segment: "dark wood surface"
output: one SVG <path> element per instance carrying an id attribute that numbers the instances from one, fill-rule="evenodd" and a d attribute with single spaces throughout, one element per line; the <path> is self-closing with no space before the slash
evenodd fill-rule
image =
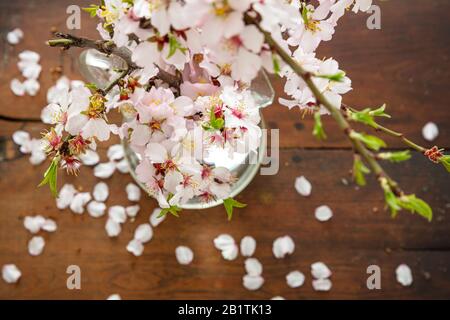
<path id="1" fill-rule="evenodd" d="M 318 142 L 311 136 L 312 122 L 295 111 L 289 111 L 276 103 L 263 112 L 270 127 L 280 128 L 281 158 L 279 175 L 266 177 L 258 176 L 238 198 L 249 205 L 235 214 L 233 221 L 227 222 L 222 207 L 201 211 L 185 211 L 180 219 L 170 217 L 155 229 L 154 239 L 146 245 L 143 257 L 134 257 L 124 249 L 138 224 L 145 222 L 156 204 L 154 200 L 145 198 L 140 201 L 142 209 L 136 221 L 126 223 L 118 239 L 109 239 L 104 231 L 105 218 L 93 219 L 86 214 L 79 216 L 67 210 L 60 212 L 46 189 L 36 189 L 46 165 L 32 167 L 27 156 L 18 155 L 10 137 L 15 130 L 23 128 L 37 138 L 44 125 L 32 123 L 0 121 L 0 146 L 7 149 L 8 159 L 0 163 L 0 264 L 15 263 L 24 273 L 19 283 L 10 286 L 0 280 L 0 299 L 103 299 L 115 292 L 127 299 L 267 299 L 277 295 L 290 299 L 384 299 L 450 299 L 450 200 L 448 176 L 441 167 L 437 167 L 416 153 L 410 162 L 400 165 L 387 165 L 387 169 L 408 191 L 426 199 L 434 208 L 434 220 L 430 223 L 404 212 L 396 220 L 383 210 L 382 194 L 373 179 L 365 189 L 341 183 L 351 166 L 351 150 L 331 119 L 324 121 L 330 138 L 325 142 Z M 403 0 L 382 2 L 382 29 L 374 32 L 365 28 L 365 15 L 348 15 L 342 22 L 333 41 L 320 48 L 320 55 L 336 57 L 353 81 L 354 91 L 344 97 L 347 104 L 363 107 L 387 103 L 393 118 L 385 123 L 425 145 L 420 130 L 427 121 L 437 122 L 441 132 L 436 144 L 448 148 L 450 115 L 448 110 L 450 70 L 450 26 L 448 1 Z M 52 82 L 48 69 L 59 64 L 59 51 L 44 46 L 52 26 L 65 31 L 66 8 L 72 1 L 18 1 L 0 1 L 0 31 L 3 38 L 13 27 L 22 27 L 26 39 L 14 49 L 0 41 L 0 114 L 20 118 L 37 117 L 45 103 L 45 92 Z M 230 233 L 238 241 L 247 234 L 255 237 L 258 244 L 255 256 L 263 263 L 265 283 L 261 290 L 250 292 L 242 287 L 243 257 L 226 263 L 212 244 L 214 237 L 223 232 Z M 42 56 L 43 73 L 40 80 L 42 89 L 37 97 L 15 97 L 9 90 L 9 80 L 19 75 L 16 65 L 17 53 L 25 49 L 38 51 Z M 23 217 L 36 214 L 52 217 L 59 224 L 57 233 L 43 235 L 47 241 L 44 253 L 37 258 L 27 255 L 27 242 L 31 236 L 23 227 Z M 310 264 L 322 260 L 332 269 L 333 289 L 326 293 L 315 292 L 311 287 Z M 128 204 L 124 188 L 132 178 L 116 173 L 108 182 L 112 196 L 107 200 L 107 205 Z M 272 255 L 272 243 L 275 238 L 287 234 L 295 238 L 296 252 L 288 258 L 277 260 Z M 380 265 L 382 272 L 382 290 L 369 291 L 366 287 L 366 267 L 372 264 Z M 82 290 L 66 289 L 66 267 L 72 264 L 80 265 L 82 272 Z M 395 280 L 394 269 L 401 263 L 407 263 L 413 271 L 414 281 L 412 287 L 401 287 Z M 174 251 L 177 245 L 189 245 L 195 253 L 194 263 L 182 267 L 176 262 Z M 314 186 L 312 196 L 304 199 L 294 191 L 294 179 L 305 174 Z M 91 190 L 96 181 L 88 168 L 79 179 L 62 175 L 61 183 L 70 181 L 84 190 Z M 296 268 L 307 275 L 306 285 L 296 290 L 286 286 L 285 275 Z M 328 204 L 334 211 L 334 219 L 324 224 L 314 219 L 314 209 L 321 204 Z M 69 51 L 64 57 L 65 73 L 77 80 L 76 51 Z M 95 37 L 95 21 L 85 18 L 77 34 Z M 397 140 L 386 138 L 391 148 L 403 147 Z M 274 81 L 276 92 L 281 92 L 282 82 Z M 84 7 L 90 1 L 78 1 Z"/>

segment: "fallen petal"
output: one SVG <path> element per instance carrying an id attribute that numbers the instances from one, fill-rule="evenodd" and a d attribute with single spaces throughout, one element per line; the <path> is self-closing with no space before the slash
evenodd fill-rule
<path id="1" fill-rule="evenodd" d="M 88 149 L 85 153 L 80 155 L 79 157 L 82 163 L 87 166 L 93 166 L 99 163 L 100 158 L 97 152 L 96 152 L 92 150 Z"/>
<path id="2" fill-rule="evenodd" d="M 87 210 L 90 216 L 97 218 L 103 216 L 106 210 L 106 205 L 102 202 L 95 201 L 91 201 L 87 206 Z"/>
<path id="3" fill-rule="evenodd" d="M 15 131 L 12 136 L 13 141 L 18 145 L 21 146 L 25 144 L 26 143 L 31 141 L 30 134 L 27 132 L 20 130 L 19 131 Z"/>
<path id="4" fill-rule="evenodd" d="M 400 264 L 396 269 L 396 278 L 398 282 L 404 286 L 409 286 L 412 284 L 413 280 L 413 278 L 411 270 L 409 266 L 405 264 Z"/>
<path id="5" fill-rule="evenodd" d="M 241 239 L 240 248 L 241 254 L 246 257 L 249 257 L 253 255 L 255 251 L 256 247 L 256 241 L 253 237 L 249 236 L 245 236 L 245 237 Z"/>
<path id="6" fill-rule="evenodd" d="M 191 263 L 193 260 L 194 256 L 193 252 L 189 247 L 183 246 L 178 246 L 175 251 L 176 258 L 179 264 L 183 265 L 187 265 Z"/>
<path id="7" fill-rule="evenodd" d="M 110 162 L 106 163 L 101 163 L 95 166 L 94 171 L 94 176 L 102 179 L 106 179 L 110 177 L 111 177 L 114 172 L 116 167 L 114 162 Z"/>
<path id="8" fill-rule="evenodd" d="M 287 255 L 289 255 L 293 253 L 295 249 L 295 245 L 293 239 L 289 236 L 284 236 L 278 238 L 274 240 L 273 244 L 273 248 L 272 248 L 274 256 L 279 259 L 283 258 Z"/>
<path id="9" fill-rule="evenodd" d="M 45 241 L 43 237 L 39 236 L 35 236 L 29 241 L 28 246 L 28 250 L 29 254 L 33 256 L 37 256 L 41 254 L 42 253 L 45 246 Z"/>
<path id="10" fill-rule="evenodd" d="M 144 248 L 143 244 L 139 241 L 135 239 L 132 239 L 128 244 L 126 248 L 128 252 L 129 252 L 136 256 L 141 256 L 143 252 Z"/>
<path id="11" fill-rule="evenodd" d="M 117 144 L 109 147 L 107 152 L 107 156 L 110 161 L 115 161 L 120 160 L 125 157 L 123 156 L 125 155 L 123 146 L 121 144 Z"/>
<path id="12" fill-rule="evenodd" d="M 94 199 L 99 202 L 105 202 L 107 199 L 109 195 L 109 188 L 107 184 L 103 182 L 99 182 L 94 186 L 93 195 Z"/>
<path id="13" fill-rule="evenodd" d="M 275 296 L 270 299 L 272 300 L 285 300 L 285 298 L 281 296 Z"/>
<path id="14" fill-rule="evenodd" d="M 25 94 L 25 88 L 24 84 L 17 79 L 13 79 L 10 83 L 10 88 L 13 93 L 17 96 L 24 96 Z"/>
<path id="15" fill-rule="evenodd" d="M 87 203 L 91 200 L 91 196 L 89 192 L 85 192 L 83 193 L 79 193 L 74 196 L 73 199 L 70 204 L 70 208 L 73 212 L 77 214 L 81 214 L 84 212 L 84 208 Z"/>
<path id="16" fill-rule="evenodd" d="M 247 274 L 251 276 L 259 276 L 262 274 L 263 268 L 261 263 L 255 258 L 247 258 L 245 261 L 245 269 Z"/>
<path id="17" fill-rule="evenodd" d="M 264 278 L 260 276 L 255 276 L 245 275 L 243 278 L 243 286 L 247 289 L 252 291 L 261 288 L 264 283 Z"/>
<path id="18" fill-rule="evenodd" d="M 331 272 L 329 268 L 322 262 L 316 262 L 311 265 L 311 273 L 314 278 L 319 279 L 325 279 L 330 277 L 332 273 Z"/>
<path id="19" fill-rule="evenodd" d="M 331 289 L 332 285 L 331 281 L 328 279 L 317 279 L 312 281 L 312 285 L 315 291 L 328 291 Z"/>
<path id="20" fill-rule="evenodd" d="M 140 224 L 136 229 L 134 235 L 134 239 L 137 240 L 142 243 L 145 243 L 151 240 L 153 235 L 153 231 L 150 225 L 151 224 Z"/>
<path id="21" fill-rule="evenodd" d="M 437 138 L 439 134 L 439 130 L 436 124 L 432 122 L 429 122 L 423 127 L 422 132 L 424 139 L 428 141 L 432 141 L 436 139 Z"/>
<path id="22" fill-rule="evenodd" d="M 304 274 L 302 272 L 295 270 L 297 271 L 293 271 L 286 275 L 286 281 L 289 287 L 294 288 L 300 287 L 304 284 L 305 278 Z"/>
<path id="23" fill-rule="evenodd" d="M 116 163 L 116 167 L 119 172 L 124 174 L 129 173 L 130 169 L 129 170 L 129 165 L 127 159 L 124 159 Z"/>
<path id="24" fill-rule="evenodd" d="M 324 205 L 323 205 L 315 209 L 315 215 L 316 219 L 322 222 L 324 222 L 330 220 L 333 215 L 332 211 L 328 206 Z"/>
<path id="25" fill-rule="evenodd" d="M 25 50 L 18 54 L 19 59 L 23 61 L 38 63 L 40 59 L 40 55 L 36 52 L 29 50 Z"/>
<path id="26" fill-rule="evenodd" d="M 115 237 L 119 235 L 121 231 L 121 227 L 120 224 L 111 219 L 108 219 L 105 226 L 105 229 L 109 237 Z"/>
<path id="27" fill-rule="evenodd" d="M 35 79 L 27 79 L 23 84 L 25 88 L 25 90 L 30 96 L 34 96 L 36 95 L 40 88 L 40 86 L 39 82 Z"/>
<path id="28" fill-rule="evenodd" d="M 226 248 L 221 251 L 223 259 L 231 261 L 234 260 L 237 258 L 239 252 L 238 248 L 239 247 L 235 244 Z"/>
<path id="29" fill-rule="evenodd" d="M 215 247 L 219 250 L 222 250 L 226 249 L 235 245 L 235 241 L 233 237 L 231 235 L 227 234 L 221 234 L 214 239 L 214 243 Z"/>
<path id="30" fill-rule="evenodd" d="M 45 221 L 46 221 L 44 217 L 40 215 L 36 215 L 38 216 L 26 216 L 24 220 L 24 226 L 30 233 L 35 234 L 39 232 L 45 223 Z"/>
<path id="31" fill-rule="evenodd" d="M 66 209 L 70 205 L 73 200 L 74 197 L 77 192 L 75 188 L 72 184 L 65 184 L 61 189 L 59 192 L 58 197 L 56 200 L 57 208 L 61 210 Z"/>
<path id="32" fill-rule="evenodd" d="M 57 225 L 55 221 L 51 219 L 46 219 L 43 225 L 42 226 L 42 230 L 43 230 L 47 232 L 55 232 L 57 229 Z"/>
<path id="33" fill-rule="evenodd" d="M 2 277 L 6 283 L 12 284 L 10 283 L 15 283 L 20 279 L 21 275 L 22 275 L 20 270 L 18 269 L 16 265 L 12 264 L 7 264 L 2 266 Z"/>
<path id="34" fill-rule="evenodd" d="M 162 210 L 161 208 L 155 208 L 152 213 L 150 217 L 150 222 L 153 227 L 157 227 L 160 223 L 164 221 L 166 217 L 166 215 L 159 217 L 160 214 Z"/>
<path id="35" fill-rule="evenodd" d="M 114 294 L 110 295 L 107 299 L 108 300 L 122 300 L 120 295 L 118 294 Z"/>
<path id="36" fill-rule="evenodd" d="M 127 217 L 125 209 L 123 206 L 113 206 L 108 209 L 108 214 L 110 218 L 111 219 L 117 223 L 123 223 L 126 221 Z"/>
<path id="37" fill-rule="evenodd" d="M 126 190 L 127 196 L 129 201 L 137 202 L 140 200 L 141 196 L 141 192 L 140 188 L 136 185 L 132 183 L 130 183 L 126 186 Z"/>
<path id="38" fill-rule="evenodd" d="M 303 176 L 299 176 L 301 177 L 296 178 L 295 183 L 295 188 L 300 195 L 305 196 L 309 196 L 311 193 L 312 188 L 311 183 Z"/>
<path id="39" fill-rule="evenodd" d="M 136 217 L 138 213 L 140 210 L 140 206 L 138 205 L 133 205 L 135 206 L 130 206 L 126 207 L 126 213 L 128 217 L 132 218 Z"/>

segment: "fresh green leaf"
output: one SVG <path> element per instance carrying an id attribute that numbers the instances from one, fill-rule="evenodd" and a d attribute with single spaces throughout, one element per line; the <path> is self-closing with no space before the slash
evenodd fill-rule
<path id="1" fill-rule="evenodd" d="M 355 182 L 360 186 L 365 186 L 366 182 L 365 175 L 369 174 L 370 172 L 369 168 L 366 167 L 359 156 L 355 156 L 354 158 L 353 171 L 353 177 Z"/>
<path id="2" fill-rule="evenodd" d="M 239 202 L 236 200 L 232 198 L 228 198 L 223 200 L 223 203 L 227 213 L 228 219 L 229 220 L 233 219 L 232 218 L 234 206 L 236 208 L 243 208 L 247 206 L 246 204 Z"/>
<path id="3" fill-rule="evenodd" d="M 318 78 L 322 78 L 327 79 L 331 81 L 338 82 L 342 82 L 344 79 L 346 75 L 347 74 L 343 71 L 340 71 L 334 74 L 328 75 L 317 75 Z"/>
<path id="4" fill-rule="evenodd" d="M 401 209 L 400 205 L 398 204 L 398 200 L 394 193 L 393 192 L 386 178 L 381 178 L 380 181 L 381 186 L 384 192 L 385 201 L 388 208 L 390 209 L 392 217 L 396 217 L 398 213 Z"/>
<path id="5" fill-rule="evenodd" d="M 413 194 L 414 195 L 408 195 L 402 196 L 398 198 L 398 204 L 403 208 L 413 213 L 416 213 L 427 219 L 427 220 L 431 222 L 433 214 L 432 211 L 431 207 L 424 201 L 422 199 L 418 198 Z"/>
<path id="6" fill-rule="evenodd" d="M 279 75 L 281 71 L 280 62 L 277 55 L 272 54 L 272 58 L 273 64 L 274 73 L 277 75 Z"/>
<path id="7" fill-rule="evenodd" d="M 165 216 L 169 213 L 178 218 L 179 217 L 179 213 L 183 210 L 179 207 L 177 206 L 171 206 L 168 208 L 163 208 L 160 213 L 158 217 L 159 218 Z"/>
<path id="8" fill-rule="evenodd" d="M 87 88 L 92 92 L 96 92 L 99 89 L 97 85 L 93 83 L 86 83 L 85 86 Z"/>
<path id="9" fill-rule="evenodd" d="M 367 108 L 361 111 L 351 111 L 350 114 L 350 118 L 354 121 L 366 124 L 374 128 L 378 128 L 378 124 L 375 122 L 374 117 L 386 117 L 390 118 L 390 116 L 384 112 L 386 105 L 384 105 L 374 110 Z"/>
<path id="10" fill-rule="evenodd" d="M 180 50 L 183 54 L 186 53 L 186 48 L 181 46 L 181 45 L 178 41 L 178 40 L 173 34 L 169 34 L 169 52 L 167 58 L 168 59 L 172 57 L 176 52 L 178 50 Z"/>
<path id="11" fill-rule="evenodd" d="M 369 148 L 373 150 L 377 151 L 382 147 L 386 147 L 386 143 L 381 139 L 375 136 L 356 132 L 357 131 L 353 131 L 349 134 L 351 138 L 356 139 L 362 142 Z"/>
<path id="12" fill-rule="evenodd" d="M 390 152 L 380 153 L 379 152 L 378 157 L 383 160 L 388 160 L 391 162 L 396 163 L 409 160 L 411 157 L 410 151 L 408 150 L 404 150 L 406 151 Z"/>
<path id="13" fill-rule="evenodd" d="M 383 104 L 382 106 L 374 110 L 368 109 L 370 110 L 369 113 L 370 115 L 378 117 L 383 117 L 390 118 L 392 117 L 388 114 L 387 114 L 384 112 L 386 108 L 386 104 Z"/>
<path id="14" fill-rule="evenodd" d="M 95 17 L 97 15 L 97 11 L 101 8 L 99 6 L 91 4 L 90 7 L 84 8 L 82 8 L 82 10 L 89 13 L 91 17 Z"/>
<path id="15" fill-rule="evenodd" d="M 323 128 L 320 112 L 318 112 L 318 111 L 314 113 L 314 119 L 315 121 L 313 131 L 313 135 L 319 140 L 323 140 L 327 138 L 326 134 Z"/>
<path id="16" fill-rule="evenodd" d="M 450 155 L 443 155 L 443 156 L 439 158 L 439 162 L 443 164 L 443 165 L 449 173 L 450 171 Z"/>
<path id="17" fill-rule="evenodd" d="M 54 197 L 58 197 L 57 184 L 57 173 L 60 159 L 59 157 L 55 157 L 46 171 L 45 171 L 43 180 L 42 180 L 38 186 L 39 187 L 43 186 L 47 184 L 48 184 L 51 192 Z"/>

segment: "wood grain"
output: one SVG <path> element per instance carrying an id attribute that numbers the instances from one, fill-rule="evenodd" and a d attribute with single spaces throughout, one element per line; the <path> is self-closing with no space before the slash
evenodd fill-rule
<path id="1" fill-rule="evenodd" d="M 145 197 L 140 201 L 141 211 L 135 222 L 127 222 L 117 240 L 108 238 L 104 229 L 105 217 L 98 219 L 57 210 L 48 190 L 36 188 L 45 166 L 33 167 L 11 142 L 10 135 L 20 127 L 37 137 L 45 127 L 41 124 L 0 122 L 0 146 L 8 148 L 8 158 L 0 162 L 0 264 L 16 263 L 24 274 L 18 285 L 8 285 L 0 280 L 0 299 L 103 299 L 114 292 L 126 299 L 267 299 L 279 294 L 289 299 L 448 299 L 450 295 L 450 221 L 449 217 L 450 201 L 448 174 L 417 154 L 407 164 L 386 166 L 407 192 L 415 193 L 433 206 L 435 216 L 432 224 L 406 212 L 393 220 L 383 209 L 382 194 L 373 179 L 364 190 L 342 183 L 343 178 L 350 181 L 351 153 L 345 140 L 331 120 L 324 120 L 330 139 L 319 143 L 311 135 L 312 121 L 276 104 L 264 111 L 269 127 L 280 128 L 281 157 L 279 174 L 272 176 L 258 176 L 239 197 L 249 207 L 238 211 L 232 222 L 226 222 L 223 208 L 184 212 L 181 218 L 170 217 L 155 229 L 154 239 L 146 245 L 143 256 L 136 258 L 124 250 L 137 225 L 146 222 L 156 202 Z M 436 121 L 441 131 L 437 144 L 448 147 L 450 115 L 447 107 L 450 45 L 448 41 L 450 25 L 447 15 L 450 5 L 446 0 L 431 1 L 412 0 L 379 2 L 382 9 L 382 31 L 365 30 L 365 15 L 347 15 L 332 41 L 323 45 L 319 55 L 335 57 L 353 80 L 354 91 L 345 97 L 347 103 L 356 106 L 375 106 L 387 102 L 394 117 L 386 123 L 425 144 L 419 131 L 428 120 Z M 52 25 L 65 32 L 66 8 L 72 1 L 46 1 L 0 1 L 0 31 L 3 37 L 11 28 L 19 26 L 25 31 L 25 41 L 14 49 L 0 41 L 0 89 L 0 114 L 18 117 L 38 117 L 45 100 L 45 92 L 52 82 L 48 69 L 59 64 L 59 52 L 44 45 Z M 224 262 L 211 241 L 221 233 L 230 233 L 238 241 L 245 235 L 253 235 L 258 243 L 255 256 L 263 262 L 265 283 L 261 290 L 250 292 L 242 287 L 243 257 L 231 262 Z M 41 77 L 42 90 L 37 97 L 14 97 L 9 89 L 9 81 L 20 74 L 15 66 L 17 53 L 25 49 L 41 52 L 44 71 Z M 58 232 L 44 235 L 47 243 L 44 253 L 37 258 L 27 255 L 27 241 L 32 237 L 23 227 L 23 217 L 39 214 L 56 219 Z M 324 261 L 332 270 L 333 289 L 327 293 L 317 293 L 311 287 L 310 264 L 317 261 Z M 106 205 L 129 205 L 124 187 L 133 179 L 117 172 L 108 182 L 112 194 Z M 276 260 L 271 253 L 273 239 L 286 234 L 291 235 L 296 243 L 295 254 L 283 260 Z M 382 290 L 369 291 L 366 287 L 366 267 L 372 264 L 380 265 L 382 272 Z M 395 280 L 394 269 L 401 263 L 407 263 L 413 269 L 414 283 L 410 288 L 401 287 Z M 98 179 L 92 176 L 90 168 L 84 168 L 83 180 L 63 175 L 60 183 L 72 182 L 81 190 L 91 191 Z M 82 272 L 82 290 L 66 289 L 66 267 L 72 264 L 80 265 Z M 195 252 L 194 262 L 187 267 L 176 263 L 174 251 L 177 245 L 189 245 Z M 303 174 L 313 183 L 313 192 L 310 198 L 301 197 L 294 190 L 294 179 Z M 285 275 L 296 268 L 306 274 L 307 280 L 303 288 L 289 289 L 285 282 Z M 65 71 L 70 78 L 77 79 L 77 51 L 71 51 L 64 56 Z M 330 222 L 320 223 L 314 217 L 314 208 L 325 203 L 333 209 L 334 217 Z M 84 18 L 79 35 L 95 37 L 95 21 Z M 387 139 L 392 148 L 403 147 L 397 140 Z M 274 81 L 277 93 L 281 93 L 282 82 Z M 91 1 L 77 1 L 83 7 Z"/>

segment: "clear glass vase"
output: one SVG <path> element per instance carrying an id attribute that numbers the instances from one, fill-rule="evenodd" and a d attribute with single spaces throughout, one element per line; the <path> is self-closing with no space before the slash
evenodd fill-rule
<path id="1" fill-rule="evenodd" d="M 250 183 L 257 173 L 265 155 L 267 146 L 267 137 L 263 130 L 259 147 L 256 154 L 249 154 L 235 153 L 231 156 L 218 150 L 211 153 L 205 161 L 210 165 L 220 166 L 228 168 L 236 178 L 236 180 L 231 189 L 230 197 L 234 197 L 244 190 Z M 86 80 L 97 85 L 100 88 L 107 86 L 117 75 L 113 70 L 120 69 L 124 69 L 126 65 L 125 61 L 119 57 L 113 56 L 108 56 L 93 49 L 89 49 L 82 52 L 80 56 L 80 71 Z M 274 91 L 265 72 L 261 71 L 257 77 L 252 83 L 250 89 L 256 103 L 260 109 L 264 108 L 272 104 L 274 97 Z M 131 149 L 126 140 L 122 141 L 125 150 L 126 158 L 129 164 L 131 175 L 142 189 L 146 190 L 145 186 L 137 179 L 135 170 L 140 160 L 138 155 Z M 204 209 L 213 207 L 223 203 L 223 199 L 218 199 L 208 202 L 204 202 L 197 198 L 193 198 L 180 207 L 184 209 Z M 259 125 L 261 129 L 265 129 L 265 123 L 261 113 L 261 121 Z"/>

